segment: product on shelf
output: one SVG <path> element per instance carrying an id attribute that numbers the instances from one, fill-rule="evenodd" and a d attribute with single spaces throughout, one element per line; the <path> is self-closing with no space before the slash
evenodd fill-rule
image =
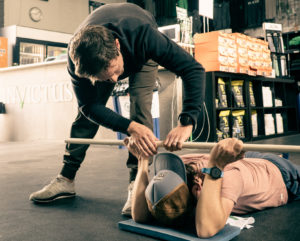
<path id="1" fill-rule="evenodd" d="M 289 79 L 279 78 L 268 78 L 260 76 L 253 77 L 248 75 L 221 73 L 217 71 L 206 74 L 207 78 L 206 95 L 205 101 L 207 104 L 207 112 L 212 128 L 209 130 L 204 130 L 205 134 L 209 132 L 209 141 L 218 141 L 227 136 L 234 136 L 236 131 L 234 130 L 235 126 L 233 111 L 239 110 L 243 110 L 245 114 L 243 120 L 245 135 L 244 141 L 253 141 L 257 139 L 266 139 L 284 135 L 299 133 L 299 117 L 297 114 L 297 99 L 299 92 L 295 86 L 295 82 Z M 244 107 L 236 107 L 235 102 L 232 90 L 235 80 L 243 80 L 243 95 Z M 228 107 L 220 107 L 219 102 L 218 84 L 223 82 L 225 82 Z M 204 135 L 203 142 L 206 139 Z"/>
<path id="2" fill-rule="evenodd" d="M 243 94 L 243 85 L 244 81 L 242 80 L 236 80 L 231 82 L 231 89 L 233 97 L 234 105 L 234 106 L 239 107 L 244 107 Z"/>
<path id="3" fill-rule="evenodd" d="M 254 95 L 252 82 L 250 80 L 249 82 L 249 92 L 250 102 L 250 106 L 256 106 Z"/>
<path id="4" fill-rule="evenodd" d="M 232 111 L 233 124 L 232 127 L 232 137 L 239 138 L 237 139 L 245 138 L 244 124 L 244 120 L 245 110 L 234 110 L 236 111 Z"/>
<path id="5" fill-rule="evenodd" d="M 282 100 L 278 98 L 276 98 L 275 101 L 275 106 L 278 107 L 282 106 Z"/>
<path id="6" fill-rule="evenodd" d="M 276 113 L 276 126 L 277 134 L 283 133 L 283 119 L 281 114 L 280 113 Z"/>
<path id="7" fill-rule="evenodd" d="M 223 131 L 222 133 L 217 127 L 216 129 L 217 141 L 219 141 L 223 139 L 225 139 L 223 135 Z"/>
<path id="8" fill-rule="evenodd" d="M 223 110 L 225 111 L 220 111 L 219 116 L 219 129 L 222 133 L 223 140 L 225 138 L 228 138 L 230 136 L 230 132 L 229 121 L 230 110 Z"/>
<path id="9" fill-rule="evenodd" d="M 263 106 L 266 107 L 271 107 L 273 106 L 272 99 L 272 92 L 270 87 L 268 86 L 264 86 L 263 85 L 262 90 L 263 96 L 262 94 L 263 100 Z"/>
<path id="10" fill-rule="evenodd" d="M 227 100 L 226 92 L 225 87 L 225 83 L 222 78 L 219 77 L 218 80 L 218 107 L 228 107 Z"/>
<path id="11" fill-rule="evenodd" d="M 252 135 L 253 137 L 257 137 L 258 135 L 258 129 L 257 118 L 257 114 L 256 110 L 252 110 L 251 112 L 251 116 L 252 130 Z"/>
<path id="12" fill-rule="evenodd" d="M 265 135 L 270 135 L 275 134 L 275 130 L 274 119 L 272 114 L 266 114 L 264 115 L 265 127 Z"/>

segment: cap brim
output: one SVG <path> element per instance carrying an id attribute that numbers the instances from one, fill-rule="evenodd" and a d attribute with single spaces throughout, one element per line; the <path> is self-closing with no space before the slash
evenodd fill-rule
<path id="1" fill-rule="evenodd" d="M 172 153 L 160 153 L 156 155 L 154 159 L 154 175 L 157 175 L 158 172 L 162 170 L 169 170 L 174 172 L 178 174 L 186 184 L 187 182 L 186 171 L 185 166 L 183 162 L 180 157 Z"/>
<path id="2" fill-rule="evenodd" d="M 183 184 L 185 184 L 183 179 L 176 173 L 172 171 L 168 170 L 161 170 L 150 182 L 147 187 L 145 191 L 145 195 L 146 199 L 150 201 L 153 207 L 154 206 L 163 198 L 173 192 L 179 186 Z"/>

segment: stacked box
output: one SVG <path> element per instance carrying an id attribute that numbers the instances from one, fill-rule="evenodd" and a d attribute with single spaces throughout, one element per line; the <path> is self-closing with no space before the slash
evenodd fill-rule
<path id="1" fill-rule="evenodd" d="M 232 34 L 235 38 L 237 49 L 237 65 L 238 63 L 237 71 L 238 73 L 249 74 L 248 54 L 247 43 L 247 36 L 243 34 L 237 33 Z"/>
<path id="2" fill-rule="evenodd" d="M 272 72 L 272 62 L 270 56 L 270 51 L 268 48 L 268 44 L 266 41 L 259 39 L 250 37 L 243 34 L 236 33 L 231 34 L 236 37 L 237 50 L 238 70 L 239 73 L 243 73 L 251 75 L 257 75 L 270 76 Z"/>
<path id="3" fill-rule="evenodd" d="M 268 76 L 270 76 L 272 73 L 272 63 L 270 55 L 270 51 L 268 48 L 268 43 L 265 41 L 260 39 L 256 39 L 256 42 L 259 48 L 258 49 L 256 54 L 257 56 L 256 71 L 257 75 Z"/>
<path id="4" fill-rule="evenodd" d="M 228 34 L 217 31 L 207 33 L 194 35 L 195 55 L 195 59 L 202 64 L 207 71 L 220 71 L 240 73 L 251 75 L 257 75 L 270 76 L 272 72 L 272 63 L 270 55 L 270 51 L 268 48 L 268 43 L 263 40 L 255 38 L 239 33 Z"/>
<path id="5" fill-rule="evenodd" d="M 251 37 L 247 36 L 247 41 L 248 57 L 249 71 L 249 75 L 256 75 L 256 72 L 259 65 L 258 52 L 258 48 L 259 48 L 257 44 L 255 39 Z"/>
<path id="6" fill-rule="evenodd" d="M 237 73 L 238 64 L 237 61 L 237 48 L 235 40 L 235 37 L 230 34 L 227 34 L 227 44 L 228 64 L 229 72 Z"/>
<path id="7" fill-rule="evenodd" d="M 195 55 L 195 59 L 203 65 L 206 71 L 214 71 L 237 72 L 236 52 L 236 48 L 235 39 L 229 34 L 224 33 L 217 31 L 201 34 L 194 34 Z"/>

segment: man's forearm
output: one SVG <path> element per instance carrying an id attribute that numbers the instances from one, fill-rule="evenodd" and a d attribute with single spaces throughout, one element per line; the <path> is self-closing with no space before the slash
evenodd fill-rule
<path id="1" fill-rule="evenodd" d="M 222 204 L 221 196 L 221 192 L 222 178 L 216 179 L 211 178 L 208 174 L 205 177 L 203 186 L 197 203 L 196 212 L 196 227 L 198 236 L 203 238 L 210 237 L 217 233 L 221 229 L 222 229 L 226 222 L 226 218 Z"/>
<path id="2" fill-rule="evenodd" d="M 149 182 L 148 175 L 148 166 L 149 162 L 148 159 L 142 159 L 144 160 L 139 160 L 138 168 L 138 172 L 135 181 L 133 190 L 132 203 L 132 217 L 134 221 L 143 223 L 147 221 L 149 218 L 150 212 L 149 212 L 145 196 L 145 191 L 147 186 Z"/>
<path id="3" fill-rule="evenodd" d="M 210 237 L 214 235 L 223 228 L 226 223 L 227 219 L 231 212 L 234 205 L 234 203 L 231 199 L 222 198 L 221 195 L 222 182 L 223 178 L 213 179 L 209 174 L 205 174 L 204 184 L 199 196 L 196 211 L 196 223 L 197 233 L 199 237 Z M 218 144 L 214 146 L 210 153 L 210 159 L 208 164 L 208 168 L 217 167 L 222 171 L 223 171 L 226 165 L 230 163 L 234 162 L 238 160 L 244 155 L 242 150 L 243 144 L 240 140 L 233 138 L 226 138 L 228 139 L 221 140 Z"/>
<path id="4" fill-rule="evenodd" d="M 222 182 L 223 178 L 213 179 L 209 174 L 205 174 L 204 182 L 200 194 L 197 204 L 196 211 L 196 228 L 198 236 L 203 238 L 210 237 L 214 235 L 223 228 L 226 222 L 226 215 L 222 203 L 221 196 L 221 192 Z M 210 168 L 217 165 L 216 163 L 210 159 L 208 166 Z"/>

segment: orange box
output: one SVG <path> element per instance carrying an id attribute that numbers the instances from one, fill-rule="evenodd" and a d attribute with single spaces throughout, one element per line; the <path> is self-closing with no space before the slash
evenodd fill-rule
<path id="1" fill-rule="evenodd" d="M 202 64 L 206 71 L 224 71 L 229 72 L 227 71 L 237 72 L 237 63 L 236 58 L 237 54 L 236 52 L 235 37 L 228 34 L 217 31 L 201 34 L 194 34 L 195 55 L 195 59 Z"/>
<path id="2" fill-rule="evenodd" d="M 237 61 L 238 66 L 237 67 L 237 72 L 239 73 L 248 74 L 249 70 L 248 57 L 246 57 L 238 56 Z"/>
<path id="3" fill-rule="evenodd" d="M 266 51 L 269 50 L 269 46 L 267 41 L 263 40 L 260 40 L 262 51 Z"/>
<path id="4" fill-rule="evenodd" d="M 253 69 L 250 67 L 248 73 L 248 75 L 255 76 L 257 75 L 257 70 Z"/>
<path id="5" fill-rule="evenodd" d="M 229 61 L 227 56 L 223 56 L 221 55 L 217 52 L 202 52 L 196 51 L 195 58 L 198 62 L 202 64 L 206 71 L 228 71 L 228 69 Z"/>
<path id="6" fill-rule="evenodd" d="M 195 45 L 199 43 L 210 43 L 212 42 L 217 43 L 221 45 L 226 46 L 228 45 L 228 38 L 229 34 L 223 33 L 219 31 L 212 31 L 212 32 L 197 34 L 196 33 L 193 37 L 193 40 Z"/>
<path id="7" fill-rule="evenodd" d="M 7 38 L 3 37 L 0 37 L 0 68 L 7 67 L 8 67 L 8 62 L 7 49 L 8 51 L 7 42 Z"/>
<path id="8" fill-rule="evenodd" d="M 236 45 L 236 50 L 237 58 L 236 63 L 237 61 L 237 73 L 249 74 L 248 52 L 248 45 L 249 39 L 247 35 L 239 33 L 232 33 L 231 36 L 234 36 Z"/>
<path id="9" fill-rule="evenodd" d="M 218 71 L 229 72 L 229 66 L 227 65 L 222 65 L 220 62 L 216 61 L 206 61 L 204 66 L 206 72 L 207 70 L 207 72 L 214 71 Z"/>
<path id="10" fill-rule="evenodd" d="M 227 39 L 226 42 L 227 46 L 232 48 L 236 48 L 236 36 L 235 36 L 231 34 L 226 34 L 228 35 L 225 35 Z"/>
<path id="11" fill-rule="evenodd" d="M 231 35 L 235 37 L 235 41 L 236 45 L 242 47 L 246 48 L 247 46 L 247 36 L 243 34 L 239 33 L 232 33 Z"/>
<path id="12" fill-rule="evenodd" d="M 216 44 L 215 42 L 212 42 L 208 43 L 199 43 L 195 45 L 195 53 L 198 54 L 205 52 L 215 52 L 219 54 L 219 55 L 228 56 L 228 48 L 225 46 Z"/>

